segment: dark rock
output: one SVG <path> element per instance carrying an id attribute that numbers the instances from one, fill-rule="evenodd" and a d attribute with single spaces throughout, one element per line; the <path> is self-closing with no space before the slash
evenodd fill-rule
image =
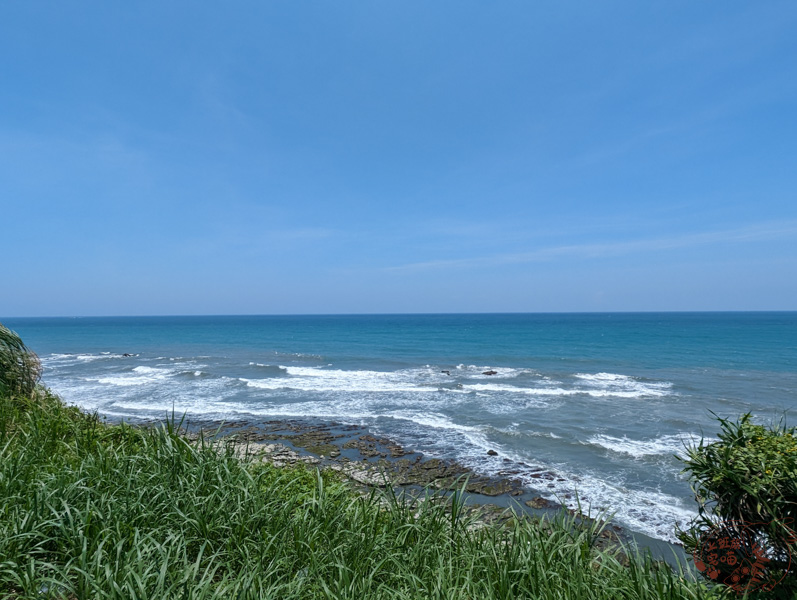
<path id="1" fill-rule="evenodd" d="M 364 441 L 360 439 L 361 440 L 349 440 L 343 444 L 343 448 L 348 449 L 357 449 L 363 457 L 373 457 L 380 456 L 380 453 L 375 444 Z"/>
<path id="2" fill-rule="evenodd" d="M 497 479 L 478 478 L 469 480 L 465 491 L 490 496 L 496 496 L 504 494 L 517 495 L 523 492 L 518 481 L 506 479 Z"/>
<path id="3" fill-rule="evenodd" d="M 390 455 L 390 456 L 395 458 L 403 456 L 408 453 L 398 444 L 387 438 L 377 438 L 374 436 L 369 434 L 367 435 L 361 436 L 361 439 L 368 441 L 383 447 Z"/>
<path id="4" fill-rule="evenodd" d="M 540 509 L 557 508 L 561 506 L 556 503 L 543 498 L 539 496 L 525 502 L 526 505 L 534 509 Z"/>
<path id="5" fill-rule="evenodd" d="M 436 469 L 440 468 L 442 464 L 443 464 L 441 460 L 437 458 L 433 458 L 421 464 L 421 468 L 428 470 L 432 469 Z"/>
<path id="6" fill-rule="evenodd" d="M 302 432 L 295 435 L 286 437 L 294 446 L 301 447 L 309 450 L 310 447 L 316 447 L 330 445 L 336 439 L 344 436 L 341 434 L 334 435 L 329 432 L 319 428 L 318 429 Z"/>
<path id="7" fill-rule="evenodd" d="M 484 375 L 490 375 L 488 376 L 496 375 L 498 372 L 494 370 L 488 370 L 481 373 Z"/>
<path id="8" fill-rule="evenodd" d="M 340 452 L 336 445 L 330 444 L 324 444 L 316 446 L 304 446 L 305 450 L 313 454 L 326 457 L 334 458 L 340 455 Z"/>
<path id="9" fill-rule="evenodd" d="M 498 454 L 498 452 L 494 450 L 491 449 L 487 451 L 487 454 L 491 456 L 497 456 Z"/>
<path id="10" fill-rule="evenodd" d="M 614 531 L 607 529 L 602 531 L 599 535 L 599 537 L 606 539 L 608 539 L 614 541 L 619 541 L 619 537 Z"/>

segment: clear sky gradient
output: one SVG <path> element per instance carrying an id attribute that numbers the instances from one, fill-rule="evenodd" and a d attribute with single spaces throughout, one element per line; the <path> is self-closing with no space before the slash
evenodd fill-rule
<path id="1" fill-rule="evenodd" d="M 797 2 L 788 1 L 554 2 L 385 1 L 45 2 L 31 1 L 0 4 L 0 316 L 330 313 L 710 310 L 797 310 Z"/>

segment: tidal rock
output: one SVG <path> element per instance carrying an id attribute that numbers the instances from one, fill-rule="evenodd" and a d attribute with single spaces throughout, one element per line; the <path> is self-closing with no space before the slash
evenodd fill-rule
<path id="1" fill-rule="evenodd" d="M 364 457 L 374 457 L 382 455 L 378 449 L 377 449 L 375 444 L 359 439 L 357 440 L 349 440 L 343 444 L 343 448 L 348 449 L 355 449 Z"/>
<path id="2" fill-rule="evenodd" d="M 613 531 L 609 529 L 604 529 L 599 535 L 600 538 L 607 539 L 613 541 L 619 541 L 619 536 Z"/>
<path id="3" fill-rule="evenodd" d="M 362 468 L 352 463 L 335 465 L 335 469 L 339 470 L 349 478 L 364 485 L 378 487 L 385 487 L 390 483 L 386 474 L 371 468 Z"/>
<path id="4" fill-rule="evenodd" d="M 294 465 L 300 462 L 307 464 L 316 464 L 320 463 L 320 459 L 310 456 L 302 455 L 282 444 L 253 444 L 246 446 L 240 444 L 240 448 L 247 454 L 278 467 Z"/>
<path id="5" fill-rule="evenodd" d="M 534 509 L 540 509 L 559 508 L 562 506 L 557 503 L 538 496 L 525 502 L 526 505 Z"/>

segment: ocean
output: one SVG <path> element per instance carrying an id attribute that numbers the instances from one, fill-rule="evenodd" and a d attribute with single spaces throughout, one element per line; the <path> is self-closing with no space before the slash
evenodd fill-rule
<path id="1" fill-rule="evenodd" d="M 758 422 L 793 422 L 797 400 L 797 312 L 783 313 L 496 314 L 414 315 L 109 317 L 95 318 L 14 318 L 4 319 L 43 360 L 43 382 L 68 402 L 114 419 L 164 418 L 173 412 L 194 420 L 217 419 L 258 421 L 293 418 L 361 425 L 428 456 L 455 459 L 482 474 L 499 475 L 510 471 L 543 496 L 566 504 L 608 510 L 619 524 L 651 537 L 673 542 L 675 524 L 687 525 L 697 508 L 678 458 L 686 446 L 717 435 L 716 417 L 733 418 L 750 411 Z M 556 473 L 555 480 L 541 482 L 531 475 L 542 468 Z"/>

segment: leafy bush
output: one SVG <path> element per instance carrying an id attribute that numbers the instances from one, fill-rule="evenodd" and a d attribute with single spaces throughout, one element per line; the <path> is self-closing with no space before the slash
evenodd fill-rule
<path id="1" fill-rule="evenodd" d="M 17 334 L 0 323 L 0 393 L 12 394 L 22 396 L 30 396 L 35 389 L 41 375 L 41 367 L 38 358 L 34 353 L 27 349 Z"/>
<path id="2" fill-rule="evenodd" d="M 797 514 L 797 432 L 783 424 L 769 428 L 752 423 L 750 413 L 735 421 L 720 419 L 721 431 L 718 442 L 699 445 L 688 450 L 684 471 L 689 473 L 698 504 L 699 514 L 688 530 L 679 532 L 679 538 L 693 555 L 696 563 L 710 578 L 729 584 L 737 584 L 737 592 L 744 588 L 744 575 L 748 576 L 749 591 L 767 588 L 778 582 L 782 589 L 794 587 L 797 576 L 797 536 L 794 531 Z M 709 560 L 709 552 L 716 550 L 711 556 L 716 557 L 724 545 L 732 545 L 759 566 L 749 565 L 746 573 L 737 572 L 736 558 L 728 557 L 721 562 Z"/>

